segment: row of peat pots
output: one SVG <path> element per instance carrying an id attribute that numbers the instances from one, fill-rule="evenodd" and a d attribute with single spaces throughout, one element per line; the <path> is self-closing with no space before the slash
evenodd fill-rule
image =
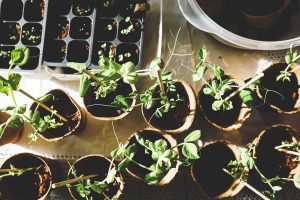
<path id="1" fill-rule="evenodd" d="M 50 192 L 62 187 L 69 191 L 71 197 L 78 200 L 89 199 L 117 199 L 121 196 L 127 197 L 123 190 L 127 183 L 123 181 L 124 170 L 133 177 L 150 185 L 163 186 L 171 182 L 181 168 L 190 164 L 190 173 L 193 179 L 203 193 L 209 198 L 218 199 L 235 196 L 246 186 L 264 199 L 275 199 L 275 195 L 290 182 L 294 181 L 295 187 L 300 188 L 299 145 L 294 136 L 297 132 L 288 125 L 275 125 L 259 133 L 258 137 L 250 144 L 245 152 L 241 153 L 239 148 L 231 143 L 221 140 L 206 143 L 198 150 L 194 142 L 199 141 L 200 131 L 193 131 L 179 144 L 172 136 L 154 129 L 147 128 L 137 132 L 128 139 L 125 145 L 121 145 L 115 150 L 111 152 L 111 159 L 99 154 L 87 155 L 70 164 L 68 174 L 62 174 L 62 164 L 57 160 L 53 160 L 29 153 L 23 153 L 17 154 L 5 160 L 0 169 L 1 176 L 0 189 L 2 198 L 12 200 L 23 200 L 44 199 Z"/>
<path id="2" fill-rule="evenodd" d="M 31 71 L 39 69 L 41 65 L 57 67 L 65 67 L 67 62 L 80 62 L 92 67 L 96 65 L 101 55 L 107 56 L 111 50 L 114 55 L 114 59 L 122 63 L 132 60 L 138 68 L 140 64 L 145 13 L 146 0 L 114 0 L 110 1 L 104 0 L 28 0 L 0 0 L 0 6 L 1 10 L 0 15 L 0 68 L 7 69 L 11 51 L 16 47 L 23 46 L 30 48 L 32 55 L 29 62 L 20 69 L 23 70 Z"/>

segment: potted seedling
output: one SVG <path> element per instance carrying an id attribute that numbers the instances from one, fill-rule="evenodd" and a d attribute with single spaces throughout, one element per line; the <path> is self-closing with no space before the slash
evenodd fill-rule
<path id="1" fill-rule="evenodd" d="M 225 131 L 230 131 L 235 130 L 241 127 L 244 121 L 249 118 L 251 111 L 251 107 L 254 102 L 254 96 L 250 86 L 254 84 L 260 78 L 265 74 L 260 73 L 246 83 L 240 82 L 234 79 L 230 76 L 225 74 L 224 70 L 220 66 L 216 65 L 212 65 L 206 62 L 207 51 L 204 49 L 200 49 L 197 56 L 200 61 L 197 65 L 195 69 L 189 69 L 194 72 L 193 77 L 193 81 L 203 81 L 204 84 L 198 93 L 198 99 L 200 106 L 205 118 L 209 122 L 216 127 Z M 207 81 L 204 76 L 208 69 L 212 69 L 213 73 L 213 77 Z"/>
<path id="2" fill-rule="evenodd" d="M 300 57 L 299 51 L 293 51 L 292 46 L 291 46 L 285 57 L 285 62 L 275 62 L 268 68 L 264 72 L 265 76 L 260 79 L 260 84 L 256 90 L 257 96 L 265 102 L 269 106 L 274 110 L 280 113 L 291 114 L 295 113 L 300 111 L 300 99 L 299 97 L 300 91 L 299 87 L 300 81 L 299 65 L 295 64 Z M 274 92 L 268 92 L 270 91 L 276 91 Z"/>
<path id="3" fill-rule="evenodd" d="M 200 139 L 201 134 L 199 130 L 193 131 L 186 137 L 182 143 L 177 144 L 173 137 L 167 134 L 163 134 L 155 129 L 147 128 L 135 133 L 135 134 L 130 137 L 125 145 L 119 144 L 119 147 L 111 153 L 111 157 L 124 156 L 123 160 L 119 163 L 118 168 L 119 171 L 126 169 L 134 177 L 145 182 L 150 185 L 157 185 L 159 186 L 167 184 L 173 179 L 178 171 L 179 165 L 183 164 L 188 165 L 193 160 L 199 158 L 197 146 L 194 143 Z M 182 147 L 182 154 L 184 158 L 179 157 L 178 147 Z"/>
<path id="4" fill-rule="evenodd" d="M 139 1 L 133 0 L 124 0 L 119 2 L 120 6 L 120 15 L 125 18 L 126 17 L 140 18 L 141 17 L 144 15 L 145 15 L 145 11 L 149 8 L 149 5 L 148 5 L 146 0 L 137 0 Z"/>
<path id="5" fill-rule="evenodd" d="M 4 162 L 0 169 L 0 189 L 2 196 L 6 199 L 14 200 L 27 199 L 35 199 L 40 200 L 44 199 L 50 191 L 52 182 L 52 172 L 48 164 L 45 160 L 38 156 L 32 154 L 26 153 L 22 153 L 11 157 Z"/>
<path id="6" fill-rule="evenodd" d="M 95 65 L 97 65 L 100 58 L 104 56 L 105 57 L 109 57 L 110 53 L 112 56 L 115 55 L 115 50 L 116 48 L 114 44 L 109 42 L 94 41 L 93 48 L 92 63 Z"/>
<path id="7" fill-rule="evenodd" d="M 164 66 L 163 59 L 157 58 L 151 62 L 150 67 L 150 77 L 155 83 L 147 89 L 144 93 L 140 95 L 140 100 L 142 104 L 142 112 L 145 119 L 149 125 L 155 128 L 171 133 L 180 133 L 188 129 L 191 125 L 194 119 L 196 110 L 196 103 L 195 94 L 193 90 L 185 81 L 181 80 L 173 80 L 171 72 L 161 72 L 161 70 Z"/>
<path id="8" fill-rule="evenodd" d="M 117 25 L 118 25 L 116 20 L 114 19 L 108 19 L 104 18 L 102 19 L 98 19 L 96 22 L 95 29 L 94 40 L 105 41 L 112 41 L 116 38 L 117 32 Z"/>
<path id="9" fill-rule="evenodd" d="M 87 39 L 90 37 L 91 33 L 91 28 L 92 22 L 90 18 L 84 17 L 76 17 L 72 19 L 70 26 L 71 27 L 70 32 L 70 37 L 74 39 Z"/>
<path id="10" fill-rule="evenodd" d="M 1 37 L 1 43 L 7 45 L 16 45 L 19 41 L 20 39 L 21 27 L 19 23 L 7 22 L 5 23 L 1 23 L 1 29 L 3 33 L 2 32 L 0 39 Z"/>
<path id="11" fill-rule="evenodd" d="M 33 22 L 37 22 L 43 20 L 45 11 L 45 4 L 44 0 L 29 0 L 25 2 L 24 15 L 24 19 L 27 21 Z"/>
<path id="12" fill-rule="evenodd" d="M 138 20 L 134 20 L 129 17 L 126 17 L 126 18 L 122 20 L 119 22 L 119 26 L 118 39 L 122 42 L 127 42 L 134 43 L 139 41 L 141 37 L 141 24 Z"/>
<path id="13" fill-rule="evenodd" d="M 42 27 L 40 24 L 28 23 L 23 26 L 21 40 L 24 45 L 39 45 L 41 43 Z"/>
<path id="14" fill-rule="evenodd" d="M 228 164 L 233 160 L 240 161 L 240 153 L 237 147 L 225 141 L 216 141 L 214 142 L 210 142 L 206 144 L 200 149 L 200 153 L 201 157 L 192 164 L 191 171 L 192 176 L 194 180 L 202 191 L 209 197 L 215 199 L 221 199 L 227 197 L 231 197 L 235 195 L 243 189 L 244 185 L 240 180 L 236 180 L 232 177 L 227 174 L 224 170 L 229 170 Z"/>
<path id="15" fill-rule="evenodd" d="M 74 0 L 73 7 L 73 14 L 79 16 L 88 16 L 92 14 L 94 10 L 94 1 L 92 0 L 76 0 L 75 2 Z"/>
<path id="16" fill-rule="evenodd" d="M 110 18 L 115 17 L 118 13 L 118 5 L 119 5 L 117 0 L 97 0 L 96 3 L 97 15 L 98 13 L 100 17 L 105 17 Z"/>
<path id="17" fill-rule="evenodd" d="M 116 168 L 114 164 L 114 160 L 110 160 L 102 155 L 88 155 L 77 160 L 70 168 L 68 175 L 68 180 L 52 184 L 52 188 L 58 188 L 63 186 L 67 187 L 73 199 L 77 200 L 92 199 L 118 199 L 121 194 L 123 190 L 124 186 L 123 180 L 121 174 L 117 172 Z"/>
<path id="18" fill-rule="evenodd" d="M 135 105 L 137 94 L 136 89 L 134 83 L 136 83 L 138 77 L 133 63 L 129 62 L 121 65 L 117 63 L 112 60 L 112 53 L 110 53 L 110 58 L 101 57 L 99 61 L 99 69 L 87 70 L 85 64 L 79 63 L 68 63 L 68 66 L 76 70 L 82 74 L 80 80 L 80 96 L 84 98 L 84 103 L 87 110 L 91 115 L 100 120 L 119 120 L 128 115 Z"/>
<path id="19" fill-rule="evenodd" d="M 122 43 L 118 45 L 116 49 L 116 56 L 115 56 L 118 63 L 123 64 L 127 62 L 133 62 L 136 66 L 140 61 L 140 52 L 139 48 L 136 44 L 126 43 Z"/>
<path id="20" fill-rule="evenodd" d="M 280 19 L 284 12 L 287 8 L 290 2 L 290 0 L 267 0 L 263 1 L 255 0 L 239 0 L 241 1 L 236 1 L 237 6 L 242 15 L 251 27 L 262 30 L 267 30 L 274 27 L 276 24 Z"/>

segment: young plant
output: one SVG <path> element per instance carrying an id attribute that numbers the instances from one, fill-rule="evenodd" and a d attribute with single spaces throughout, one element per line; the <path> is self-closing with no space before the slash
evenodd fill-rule
<path id="1" fill-rule="evenodd" d="M 280 71 L 280 73 L 275 80 L 284 82 L 285 81 L 289 81 L 290 83 L 290 78 L 293 72 L 294 72 L 299 69 L 299 65 L 297 65 L 296 61 L 300 58 L 300 54 L 297 50 L 293 51 L 293 45 L 291 45 L 289 51 L 286 53 L 285 58 L 285 62 L 287 63 L 287 67 L 282 71 Z M 292 70 L 292 68 L 294 65 L 295 67 Z"/>
<path id="2" fill-rule="evenodd" d="M 7 177 L 20 176 L 24 173 L 32 170 L 36 170 L 36 171 L 42 166 L 27 168 L 22 168 L 22 169 L 14 167 L 13 165 L 10 165 L 10 169 L 0 169 L 0 182 L 3 178 Z"/>
<path id="3" fill-rule="evenodd" d="M 234 79 L 233 79 L 228 76 L 226 76 L 224 70 L 220 66 L 215 64 L 213 65 L 209 64 L 206 60 L 207 55 L 207 51 L 204 49 L 200 49 L 198 52 L 197 57 L 200 61 L 195 68 L 195 70 L 191 69 L 194 73 L 192 77 L 195 82 L 202 80 L 205 84 L 203 91 L 205 95 L 213 96 L 214 100 L 212 106 L 212 110 L 217 111 L 223 110 L 224 111 L 233 109 L 233 105 L 230 99 L 239 93 L 240 98 L 245 104 L 249 106 L 253 105 L 254 99 L 254 95 L 250 87 L 252 85 L 257 83 L 257 81 L 265 74 L 260 73 L 253 78 L 245 84 L 240 87 L 234 83 Z M 213 70 L 214 78 L 207 82 L 204 77 L 205 74 L 209 68 Z M 229 95 L 225 96 L 228 92 L 232 92 Z"/>
<path id="4" fill-rule="evenodd" d="M 145 139 L 137 133 L 135 133 L 135 138 L 138 143 L 144 147 L 146 153 L 151 155 L 151 157 L 154 163 L 150 166 L 146 166 L 133 159 L 137 151 L 137 144 L 125 145 L 120 145 L 118 148 L 111 152 L 111 157 L 115 158 L 119 156 L 125 156 L 118 166 L 118 171 L 121 171 L 127 167 L 130 162 L 150 172 L 144 176 L 144 180 L 147 184 L 152 185 L 156 184 L 168 173 L 171 168 L 175 168 L 178 162 L 185 164 L 189 164 L 191 160 L 197 159 L 199 158 L 197 146 L 193 143 L 200 139 L 201 135 L 200 129 L 192 132 L 185 138 L 183 142 L 177 145 L 172 147 L 168 147 L 168 142 L 164 139 L 160 139 L 153 142 Z M 184 159 L 180 159 L 178 152 L 174 150 L 176 148 L 182 146 L 182 152 Z"/>
<path id="5" fill-rule="evenodd" d="M 122 29 L 121 32 L 121 34 L 128 35 L 130 33 L 135 31 L 135 28 L 133 23 L 132 22 L 130 17 L 126 17 L 125 20 L 126 23 L 129 23 L 129 25 L 126 29 Z"/>
<path id="6" fill-rule="evenodd" d="M 20 74 L 11 72 L 12 69 L 16 66 L 23 66 L 28 62 L 30 53 L 28 48 L 17 48 L 11 52 L 11 56 L 10 65 L 8 72 L 8 77 L 7 79 L 0 75 L 0 93 L 10 96 L 14 105 L 5 107 L 0 111 L 11 111 L 12 113 L 11 117 L 7 121 L 0 125 L 0 138 L 4 132 L 6 127 L 17 128 L 21 127 L 24 121 L 27 120 L 31 123 L 36 130 L 36 132 L 43 132 L 50 128 L 55 128 L 62 125 L 62 122 L 57 122 L 53 117 L 54 115 L 59 118 L 63 122 L 69 121 L 52 108 L 50 108 L 46 105 L 44 103 L 54 97 L 49 95 L 39 99 L 35 98 L 25 91 L 20 88 L 21 81 L 22 77 Z M 40 106 L 49 111 L 50 115 L 46 116 L 42 119 L 38 110 L 30 111 L 29 116 L 25 115 L 27 105 L 19 105 L 15 98 L 14 92 L 16 91 L 21 93 L 35 102 Z M 31 133 L 29 136 L 31 139 L 31 141 L 36 141 L 37 137 L 36 134 Z"/>

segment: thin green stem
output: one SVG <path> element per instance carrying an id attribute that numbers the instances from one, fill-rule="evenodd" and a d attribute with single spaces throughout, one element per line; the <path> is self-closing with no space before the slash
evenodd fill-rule
<path id="1" fill-rule="evenodd" d="M 144 169 L 148 170 L 152 172 L 156 172 L 155 171 L 146 166 L 145 166 L 141 164 L 129 157 L 130 156 L 125 155 L 126 158 L 130 160 L 130 162 L 131 162 Z"/>

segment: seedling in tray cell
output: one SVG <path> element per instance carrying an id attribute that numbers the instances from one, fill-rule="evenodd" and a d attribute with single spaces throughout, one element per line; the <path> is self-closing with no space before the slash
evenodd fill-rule
<path id="1" fill-rule="evenodd" d="M 48 13 L 50 16 L 54 16 L 65 15 L 69 14 L 69 13 L 71 9 L 73 0 L 49 0 L 48 7 Z"/>
<path id="2" fill-rule="evenodd" d="M 146 0 L 121 0 L 120 3 L 120 15 L 125 18 L 126 17 L 128 16 L 134 18 L 139 18 L 145 15 L 145 12 L 148 8 L 148 4 L 147 6 Z"/>
<path id="3" fill-rule="evenodd" d="M 1 6 L 1 17 L 3 20 L 10 21 L 17 21 L 21 19 L 23 10 L 23 5 L 22 0 L 3 0 Z"/>
<path id="4" fill-rule="evenodd" d="M 136 66 L 139 62 L 139 49 L 137 45 L 136 44 L 122 43 L 117 46 L 116 55 L 117 62 L 121 63 L 122 64 L 130 61 L 134 63 Z"/>
<path id="5" fill-rule="evenodd" d="M 96 21 L 95 29 L 95 33 L 94 40 L 107 41 L 112 41 L 116 38 L 117 32 L 117 21 L 113 19 L 100 19 Z"/>
<path id="6" fill-rule="evenodd" d="M 97 0 L 96 2 L 97 16 L 102 17 L 107 17 L 111 18 L 115 17 L 118 13 L 119 9 L 118 8 L 118 1 L 116 0 Z"/>
<path id="7" fill-rule="evenodd" d="M 25 2 L 24 15 L 24 19 L 31 22 L 37 22 L 43 20 L 44 16 L 45 7 L 45 3 L 44 0 L 28 0 Z"/>
<path id="8" fill-rule="evenodd" d="M 114 58 L 115 54 L 115 50 L 116 48 L 114 44 L 107 42 L 105 42 L 95 41 L 93 45 L 92 62 L 95 65 L 97 65 L 99 60 L 102 56 L 106 57 L 113 56 Z"/>
<path id="9" fill-rule="evenodd" d="M 17 23 L 12 23 L 6 22 L 8 23 L 2 23 L 1 26 L 1 31 L 2 33 L 0 37 L 1 37 L 1 43 L 4 44 L 10 45 L 14 45 L 18 43 L 20 39 L 21 26 Z"/>
<path id="10" fill-rule="evenodd" d="M 129 17 L 126 18 L 119 22 L 119 28 L 118 37 L 120 41 L 125 42 L 129 42 L 134 43 L 139 41 L 141 37 L 141 23 L 137 20 L 133 20 Z"/>
<path id="11" fill-rule="evenodd" d="M 66 38 L 69 33 L 69 22 L 68 18 L 60 16 L 58 17 L 54 17 L 49 20 L 48 19 L 46 31 L 46 36 L 45 36 L 47 40 L 59 39 L 63 39 Z"/>
<path id="12" fill-rule="evenodd" d="M 44 49 L 44 60 L 48 62 L 61 62 L 65 59 L 66 55 L 66 44 L 64 41 L 58 40 L 54 40 L 56 41 L 46 41 Z"/>
<path id="13" fill-rule="evenodd" d="M 87 61 L 88 60 L 89 52 L 90 45 L 85 41 L 73 40 L 75 41 L 71 41 L 68 45 L 67 54 L 67 58 L 68 62 L 78 62 L 83 63 Z"/>
<path id="14" fill-rule="evenodd" d="M 92 23 L 91 19 L 90 19 L 86 17 L 76 17 L 72 19 L 70 27 L 71 27 L 70 32 L 70 37 L 74 39 L 86 39 L 90 37 L 91 33 L 91 23 Z"/>
<path id="15" fill-rule="evenodd" d="M 73 14 L 79 16 L 88 16 L 92 14 L 94 10 L 94 0 L 74 0 L 73 5 Z"/>
<path id="16" fill-rule="evenodd" d="M 21 40 L 24 45 L 39 45 L 41 43 L 42 29 L 42 25 L 37 23 L 28 23 L 23 26 L 22 35 L 22 36 Z"/>
<path id="17" fill-rule="evenodd" d="M 9 64 L 10 59 L 11 55 L 11 51 L 15 48 L 12 46 L 1 46 L 0 49 L 0 68 L 4 68 L 4 69 L 6 68 L 7 70 L 7 67 Z"/>

